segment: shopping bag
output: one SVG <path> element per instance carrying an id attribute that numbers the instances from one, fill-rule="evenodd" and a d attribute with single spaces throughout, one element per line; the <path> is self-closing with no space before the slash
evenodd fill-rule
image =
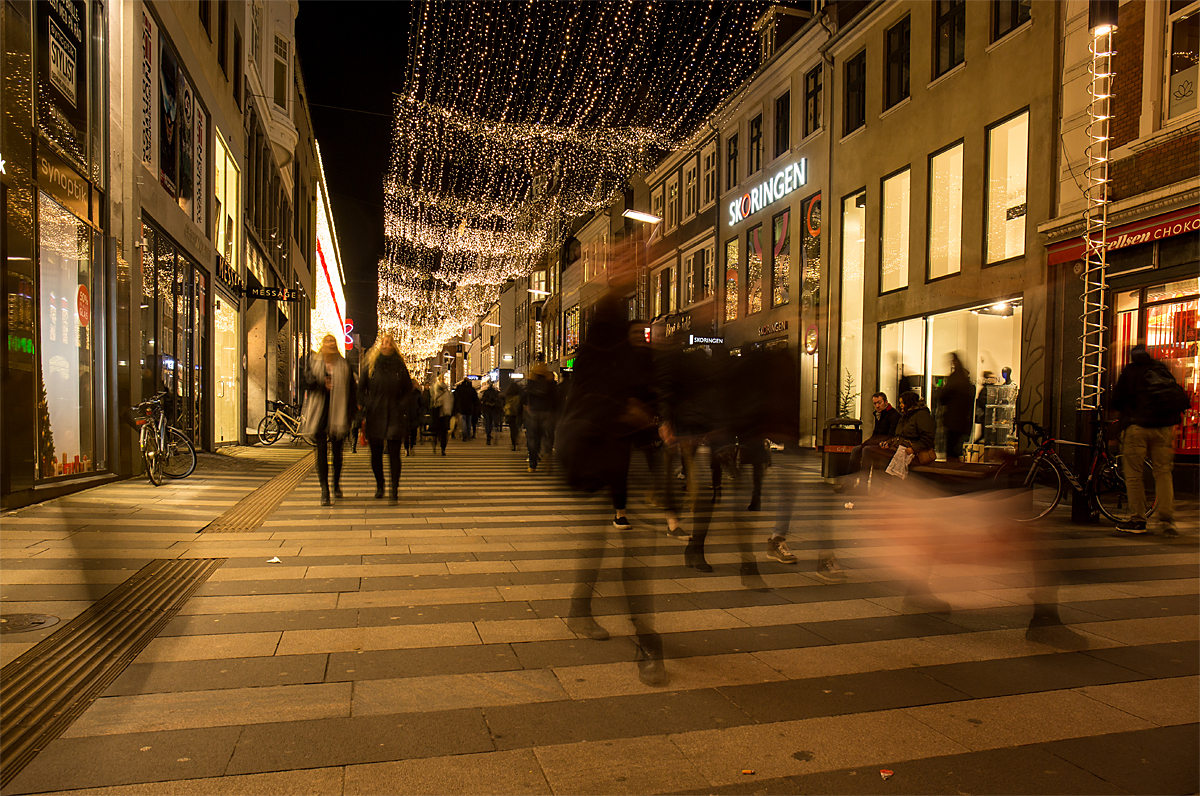
<path id="1" fill-rule="evenodd" d="M 905 446 L 899 446 L 896 451 L 886 470 L 887 473 L 903 479 L 907 479 L 909 462 L 913 459 L 912 449 Z"/>

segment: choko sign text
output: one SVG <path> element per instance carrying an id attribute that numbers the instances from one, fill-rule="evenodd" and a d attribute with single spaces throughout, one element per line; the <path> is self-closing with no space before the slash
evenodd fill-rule
<path id="1" fill-rule="evenodd" d="M 779 199 L 806 184 L 807 180 L 806 158 L 801 158 L 799 162 L 790 164 L 739 198 L 732 200 L 729 205 L 730 225 L 734 225 Z"/>

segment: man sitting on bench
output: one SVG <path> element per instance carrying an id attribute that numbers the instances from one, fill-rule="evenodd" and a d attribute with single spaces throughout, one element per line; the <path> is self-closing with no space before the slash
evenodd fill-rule
<path id="1" fill-rule="evenodd" d="M 885 453 L 881 446 L 895 435 L 900 416 L 896 409 L 889 404 L 885 393 L 877 392 L 872 397 L 874 424 L 871 436 L 861 444 L 852 449 L 850 458 L 848 475 L 852 476 L 860 470 L 865 451 L 878 459 L 883 459 L 885 463 L 895 453 Z"/>

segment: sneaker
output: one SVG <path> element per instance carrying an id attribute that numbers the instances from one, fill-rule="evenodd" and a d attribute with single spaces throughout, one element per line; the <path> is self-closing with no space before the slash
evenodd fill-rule
<path id="1" fill-rule="evenodd" d="M 797 564 L 797 557 L 789 551 L 785 538 L 778 538 L 772 537 L 767 540 L 767 557 L 782 563 L 791 564 Z"/>
<path id="2" fill-rule="evenodd" d="M 616 516 L 613 521 L 613 527 L 622 530 L 628 530 L 632 529 L 632 525 L 625 516 Z"/>
<path id="3" fill-rule="evenodd" d="M 682 541 L 690 541 L 692 537 L 691 534 L 683 530 L 682 527 L 677 525 L 674 529 L 668 526 L 666 533 L 667 536 Z"/>
<path id="4" fill-rule="evenodd" d="M 835 584 L 840 583 L 845 583 L 848 579 L 846 574 L 838 564 L 834 556 L 823 557 L 818 560 L 815 576 L 819 579 L 827 583 Z"/>
<path id="5" fill-rule="evenodd" d="M 1161 535 L 1167 538 L 1175 538 L 1179 536 L 1177 528 L 1172 524 L 1166 524 L 1164 523 L 1160 530 Z"/>
<path id="6" fill-rule="evenodd" d="M 1144 520 L 1140 519 L 1130 519 L 1116 525 L 1117 530 L 1125 533 L 1136 534 L 1142 534 L 1146 533 L 1146 524 Z"/>

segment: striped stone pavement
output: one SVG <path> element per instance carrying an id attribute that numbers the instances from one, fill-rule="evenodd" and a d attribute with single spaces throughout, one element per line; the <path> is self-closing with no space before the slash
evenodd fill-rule
<path id="1" fill-rule="evenodd" d="M 208 470 L 156 490 L 143 480 L 112 485 L 0 517 L 3 613 L 50 613 L 68 621 L 152 560 L 196 557 L 226 559 L 106 691 L 4 788 L 4 793 L 556 793 L 1195 793 L 1199 782 L 1200 587 L 1195 509 L 1189 508 L 1178 539 L 1121 537 L 1105 527 L 1072 528 L 1063 516 L 1041 530 L 1051 567 L 1061 573 L 1060 612 L 1083 643 L 1026 640 L 1031 607 L 1029 566 L 1012 560 L 933 565 L 929 583 L 954 611 L 934 614 L 905 601 L 906 584 L 894 561 L 912 540 L 891 530 L 889 505 L 857 506 L 820 483 L 817 459 L 778 456 L 767 496 L 785 474 L 798 497 L 788 538 L 798 564 L 778 564 L 763 555 L 774 514 L 744 512 L 748 474 L 725 487 L 708 536 L 709 575 L 683 567 L 682 543 L 667 537 L 640 461 L 636 461 L 629 532 L 614 530 L 605 497 L 572 494 L 553 472 L 527 473 L 523 454 L 479 440 L 452 444 L 445 458 L 422 446 L 405 458 L 399 506 L 376 500 L 366 453 L 346 454 L 345 499 L 323 508 L 313 474 L 253 531 L 208 533 L 206 525 L 306 452 L 287 448 L 241 451 L 254 470 Z M 650 595 L 667 656 L 668 685 L 650 688 L 638 680 L 626 594 Z M 600 560 L 592 609 L 614 638 L 601 642 L 575 636 L 564 622 L 578 569 Z M 848 583 L 826 585 L 813 576 L 820 528 L 833 531 Z M 49 634 L 48 630 L 0 636 L 6 664 Z M 741 539 L 750 541 L 762 580 L 743 582 Z"/>

